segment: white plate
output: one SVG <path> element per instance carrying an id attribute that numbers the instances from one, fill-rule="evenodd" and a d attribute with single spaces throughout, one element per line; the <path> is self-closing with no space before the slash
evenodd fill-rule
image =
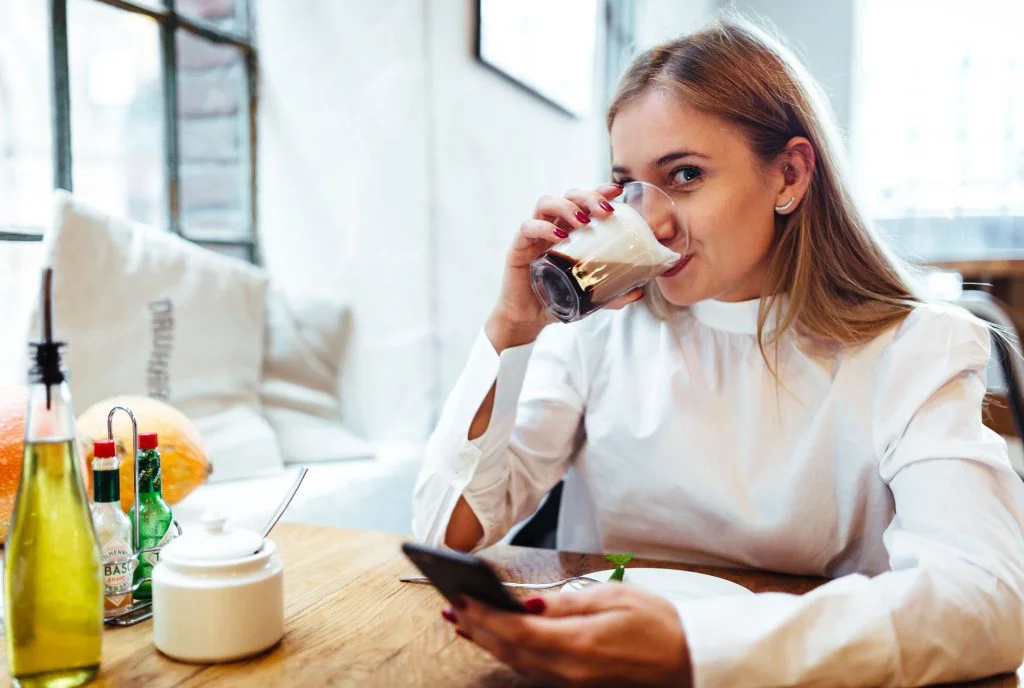
<path id="1" fill-rule="evenodd" d="M 624 582 L 664 597 L 674 602 L 692 599 L 754 594 L 749 590 L 734 582 L 705 574 L 671 569 L 651 568 L 627 568 Z M 610 569 L 584 575 L 602 582 L 606 582 L 615 569 Z M 563 586 L 562 591 L 572 591 L 568 586 Z"/>

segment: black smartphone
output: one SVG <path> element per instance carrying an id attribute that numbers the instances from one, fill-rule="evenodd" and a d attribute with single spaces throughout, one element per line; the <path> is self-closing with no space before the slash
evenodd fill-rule
<path id="1" fill-rule="evenodd" d="M 468 597 L 499 610 L 511 612 L 526 612 L 522 603 L 509 594 L 492 568 L 482 558 L 472 555 L 429 547 L 413 543 L 404 543 L 402 547 L 403 552 L 430 581 L 442 595 L 452 602 L 459 597 Z"/>

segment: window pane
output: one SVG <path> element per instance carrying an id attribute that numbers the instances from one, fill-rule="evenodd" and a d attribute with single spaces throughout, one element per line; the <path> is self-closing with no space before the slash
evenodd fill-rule
<path id="1" fill-rule="evenodd" d="M 241 51 L 232 46 L 213 43 L 180 29 L 177 36 L 178 56 L 178 93 L 182 226 L 185 236 L 195 239 L 219 238 L 226 239 L 246 238 L 250 235 L 250 213 L 249 116 L 245 58 Z"/>
<path id="2" fill-rule="evenodd" d="M 0 322 L 5 323 L 0 329 L 0 384 L 24 381 L 25 371 L 17 368 L 23 356 L 26 344 L 26 333 L 22 327 L 28 325 L 28 314 L 32 305 L 31 301 L 38 293 L 40 263 L 42 255 L 40 242 L 22 242 L 0 241 Z"/>
<path id="3" fill-rule="evenodd" d="M 861 5 L 861 57 L 856 154 L 860 185 L 875 218 L 939 217 L 1024 217 L 1024 43 L 1017 34 L 1024 17 L 1024 4 L 1017 0 L 980 0 L 968 4 L 954 0 L 868 0 Z"/>
<path id="4" fill-rule="evenodd" d="M 49 63 L 49 28 L 47 3 L 0 0 L 0 227 L 8 231 L 40 232 L 51 218 L 50 201 L 53 182 Z"/>
<path id="5" fill-rule="evenodd" d="M 167 227 L 166 217 L 163 114 L 164 100 L 162 91 L 158 25 L 148 17 L 118 9 L 90 0 L 68 0 L 69 55 L 72 127 L 73 182 L 75 194 L 109 212 L 161 228 Z"/>
<path id="6" fill-rule="evenodd" d="M 246 0 L 177 0 L 176 7 L 177 13 L 189 19 L 194 19 L 243 35 L 248 35 L 248 28 L 246 8 Z"/>

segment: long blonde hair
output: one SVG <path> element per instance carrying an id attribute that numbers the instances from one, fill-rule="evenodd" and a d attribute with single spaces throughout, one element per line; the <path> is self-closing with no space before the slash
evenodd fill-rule
<path id="1" fill-rule="evenodd" d="M 606 118 L 609 131 L 617 114 L 632 101 L 655 90 L 673 94 L 686 104 L 739 125 L 745 131 L 755 152 L 765 164 L 771 163 L 793 137 L 807 137 L 816 152 L 816 162 L 808 191 L 794 213 L 776 218 L 776 234 L 763 287 L 758 322 L 758 340 L 764 359 L 766 346 L 774 346 L 790 328 L 815 338 L 844 345 L 866 342 L 901 322 L 920 299 L 912 286 L 911 269 L 892 254 L 856 206 L 847 187 L 839 135 L 825 95 L 797 58 L 774 37 L 741 17 L 729 16 L 694 34 L 655 47 L 638 56 L 622 77 Z M 780 309 L 784 294 L 786 308 L 777 315 L 776 327 L 767 333 L 765 325 L 773 309 Z M 656 312 L 666 303 L 656 287 L 647 291 Z"/>

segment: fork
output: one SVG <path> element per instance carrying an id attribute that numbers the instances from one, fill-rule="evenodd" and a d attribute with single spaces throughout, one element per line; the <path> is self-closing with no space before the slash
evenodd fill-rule
<path id="1" fill-rule="evenodd" d="M 580 590 L 587 587 L 602 582 L 587 576 L 575 576 L 556 581 L 543 583 L 531 583 L 501 582 L 504 587 L 515 589 L 540 590 L 549 589 L 567 585 L 573 589 Z M 426 584 L 431 584 L 431 582 L 426 576 L 418 575 L 410 575 L 408 576 L 402 576 L 398 579 L 403 583 Z"/>

